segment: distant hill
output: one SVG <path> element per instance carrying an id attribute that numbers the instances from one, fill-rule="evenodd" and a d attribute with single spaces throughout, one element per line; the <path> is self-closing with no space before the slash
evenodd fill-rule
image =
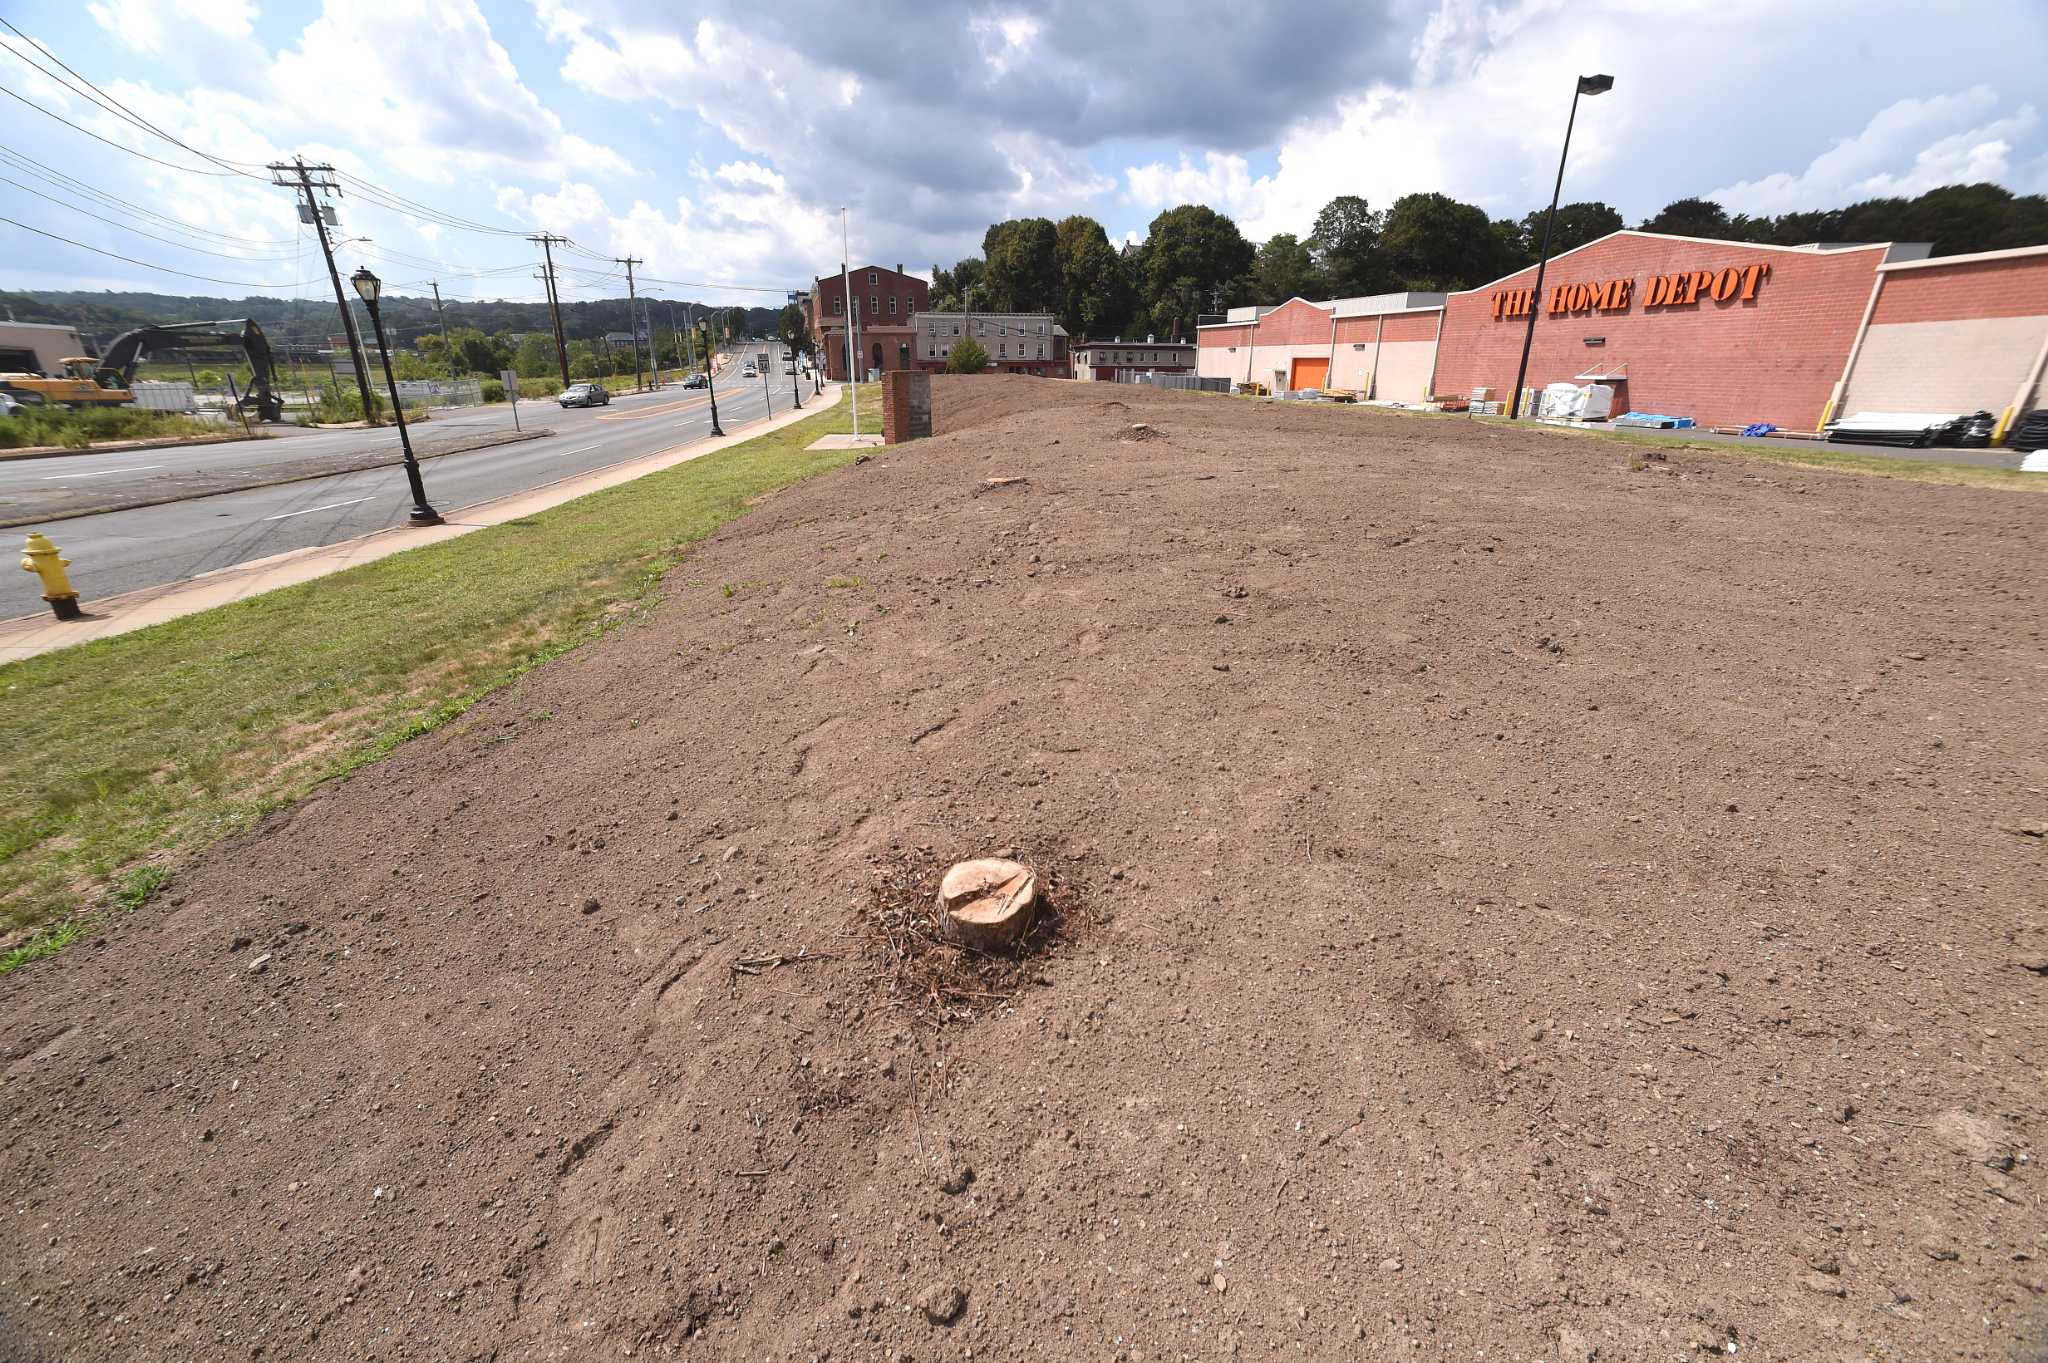
<path id="1" fill-rule="evenodd" d="M 144 324 L 242 318 L 256 319 L 274 341 L 316 342 L 341 330 L 332 299 L 282 299 L 254 296 L 239 299 L 116 291 L 0 291 L 0 316 L 20 321 L 76 325 L 101 346 L 119 333 Z M 444 302 L 448 327 L 474 327 L 489 334 L 548 331 L 548 311 L 545 303 L 451 300 Z M 628 299 L 621 298 L 563 303 L 563 330 L 568 339 L 585 339 L 630 329 Z M 385 323 L 399 346 L 438 325 L 432 297 L 386 295 L 381 305 Z M 781 308 L 747 308 L 746 332 L 758 335 L 773 335 Z M 656 328 L 668 326 L 668 305 L 657 301 L 651 309 Z M 674 310 L 678 323 L 684 319 L 685 305 L 677 301 Z M 691 306 L 703 311 L 708 305 L 694 300 Z"/>

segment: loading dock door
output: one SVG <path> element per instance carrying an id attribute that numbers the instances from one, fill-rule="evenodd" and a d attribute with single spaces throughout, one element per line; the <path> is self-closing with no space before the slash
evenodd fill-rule
<path id="1" fill-rule="evenodd" d="M 1313 358 L 1295 358 L 1292 363 L 1292 374 L 1289 387 L 1294 390 L 1319 390 L 1325 387 L 1329 369 L 1329 361 L 1327 357 Z"/>

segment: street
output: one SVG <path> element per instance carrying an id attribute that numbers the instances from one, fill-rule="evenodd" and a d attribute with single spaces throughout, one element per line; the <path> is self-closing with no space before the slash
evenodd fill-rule
<path id="1" fill-rule="evenodd" d="M 397 465 L 53 522 L 44 529 L 72 562 L 70 574 L 85 601 L 187 578 L 245 561 L 358 536 L 404 522 L 411 507 L 403 466 Z M 654 452 L 707 434 L 711 407 L 705 392 L 671 386 L 658 393 L 617 396 L 608 407 L 563 410 L 550 400 L 520 403 L 521 424 L 553 429 L 551 437 L 430 459 L 421 466 L 431 504 L 451 520 L 460 508 Z M 396 449 L 397 430 L 389 428 L 282 435 L 270 440 L 92 454 L 0 463 L 0 503 L 50 479 L 105 481 L 143 490 L 151 478 L 198 467 L 254 468 L 325 452 L 357 452 L 382 443 Z M 739 381 L 736 367 L 718 381 L 720 424 L 730 432 L 764 417 L 762 383 Z M 512 427 L 511 409 L 503 406 L 452 412 L 414 428 L 416 441 Z M 32 614 L 43 609 L 32 574 L 12 574 L 0 615 Z M 791 409 L 790 377 L 773 374 L 765 400 L 778 415 Z"/>

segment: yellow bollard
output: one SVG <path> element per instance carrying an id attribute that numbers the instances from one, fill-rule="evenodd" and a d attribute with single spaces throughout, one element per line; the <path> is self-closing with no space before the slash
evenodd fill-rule
<path id="1" fill-rule="evenodd" d="M 73 620 L 83 618 L 77 592 L 71 583 L 65 570 L 71 561 L 61 557 L 58 548 L 40 532 L 31 532 L 27 538 L 20 565 L 23 570 L 37 573 L 43 587 L 43 597 L 58 620 Z"/>

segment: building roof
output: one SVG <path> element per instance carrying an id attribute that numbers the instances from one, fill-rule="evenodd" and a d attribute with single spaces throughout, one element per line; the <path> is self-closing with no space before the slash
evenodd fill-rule
<path id="1" fill-rule="evenodd" d="M 2048 255 L 2048 245 L 2033 246 L 1938 257 L 1896 259 L 1890 256 L 1878 268 L 1883 271 L 1940 267 L 2019 259 Z"/>

